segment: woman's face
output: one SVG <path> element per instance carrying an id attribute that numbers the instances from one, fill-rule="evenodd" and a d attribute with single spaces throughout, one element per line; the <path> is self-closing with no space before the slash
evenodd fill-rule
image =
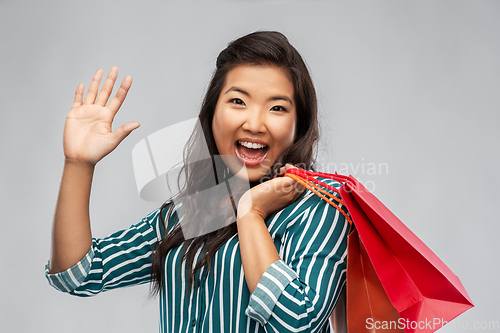
<path id="1" fill-rule="evenodd" d="M 295 141 L 297 119 L 293 84 L 282 69 L 271 66 L 249 65 L 239 65 L 228 72 L 224 86 L 221 91 L 217 104 L 212 124 L 213 135 L 220 155 L 223 155 L 224 162 L 235 175 L 241 168 L 242 163 L 245 164 L 250 183 L 257 181 L 268 172 L 269 168 L 273 166 L 278 156 Z"/>

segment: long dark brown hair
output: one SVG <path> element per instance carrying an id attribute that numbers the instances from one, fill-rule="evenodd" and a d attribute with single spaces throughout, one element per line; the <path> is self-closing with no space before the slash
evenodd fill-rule
<path id="1" fill-rule="evenodd" d="M 296 140 L 276 159 L 275 164 L 260 181 L 266 181 L 274 176 L 276 167 L 282 166 L 286 163 L 297 164 L 306 169 L 314 169 L 315 157 L 318 137 L 317 104 L 315 89 L 306 65 L 298 52 L 282 33 L 271 31 L 258 31 L 239 38 L 231 42 L 219 55 L 216 62 L 216 68 L 203 101 L 199 115 L 202 133 L 195 131 L 184 149 L 184 165 L 181 173 L 186 181 L 184 186 L 177 199 L 198 192 L 207 187 L 213 177 L 215 160 L 218 153 L 212 130 L 212 123 L 218 99 L 229 71 L 239 65 L 248 64 L 279 67 L 287 73 L 294 87 L 294 99 L 296 106 L 297 117 Z M 163 287 L 165 256 L 172 249 L 183 244 L 182 260 L 187 260 L 188 275 L 188 285 L 190 290 L 198 270 L 205 266 L 212 272 L 211 265 L 216 251 L 233 236 L 237 233 L 237 224 L 227 220 L 225 227 L 198 237 L 186 240 L 180 224 L 168 232 L 164 238 L 156 244 L 152 259 L 152 270 L 151 277 L 153 294 L 158 294 Z M 196 207 L 187 207 L 183 204 L 183 219 L 196 220 L 202 214 L 207 214 L 206 209 L 197 204 Z M 164 231 L 172 213 L 175 200 L 170 200 L 162 205 L 160 212 Z M 200 140 L 205 140 L 212 159 L 201 163 L 193 163 L 201 153 L 202 145 L 199 144 Z M 196 253 L 201 248 L 201 256 L 193 269 L 193 263 Z M 237 202 L 221 202 L 221 206 L 237 206 Z M 212 219 L 221 218 L 215 209 Z M 229 171 L 225 170 L 221 177 L 226 177 Z"/>

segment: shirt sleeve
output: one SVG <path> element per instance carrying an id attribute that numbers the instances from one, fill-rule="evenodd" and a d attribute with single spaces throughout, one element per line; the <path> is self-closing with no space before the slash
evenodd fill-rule
<path id="1" fill-rule="evenodd" d="M 150 281 L 152 255 L 156 242 L 160 240 L 163 234 L 162 225 L 159 214 L 160 207 L 145 217 L 138 223 L 126 229 L 114 233 L 106 238 L 98 239 L 92 239 L 92 245 L 85 257 L 72 267 L 65 271 L 53 274 L 49 273 L 50 260 L 45 266 L 45 274 L 49 284 L 59 291 L 82 297 L 92 296 L 98 293 L 116 288 L 146 283 Z"/>
<path id="2" fill-rule="evenodd" d="M 265 271 L 251 297 L 246 311 L 247 315 L 257 321 L 265 328 L 266 332 L 319 332 L 329 325 L 328 320 L 345 282 L 346 266 L 348 223 L 342 214 L 334 207 L 312 193 L 308 193 L 310 202 L 302 215 L 289 223 L 281 244 L 285 250 L 281 259 L 275 262 Z M 346 212 L 345 207 L 339 207 Z"/>

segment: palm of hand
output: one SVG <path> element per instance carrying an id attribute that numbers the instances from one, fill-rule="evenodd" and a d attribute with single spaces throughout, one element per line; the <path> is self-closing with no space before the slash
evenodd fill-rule
<path id="1" fill-rule="evenodd" d="M 91 164 L 95 164 L 101 159 L 115 149 L 120 142 L 133 130 L 140 125 L 136 122 L 130 122 L 112 131 L 112 121 L 124 100 L 131 85 L 132 81 L 131 77 L 127 76 L 122 83 L 114 98 L 106 105 L 112 90 L 119 68 L 113 67 L 110 72 L 98 96 L 97 96 L 100 80 L 103 72 L 99 69 L 95 74 L 84 102 L 83 99 L 83 84 L 79 85 L 76 91 L 74 103 L 66 118 L 63 141 L 64 152 L 67 160 Z"/>
<path id="2" fill-rule="evenodd" d="M 66 119 L 64 137 L 63 142 L 65 154 L 68 159 L 81 159 L 86 160 L 94 164 L 98 162 L 102 157 L 114 149 L 110 140 L 112 117 L 111 111 L 105 107 L 97 105 L 83 105 L 77 108 L 71 109 Z"/>

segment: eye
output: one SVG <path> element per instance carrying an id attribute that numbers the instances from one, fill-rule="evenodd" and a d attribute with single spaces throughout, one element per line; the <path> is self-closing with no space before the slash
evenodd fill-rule
<path id="1" fill-rule="evenodd" d="M 271 108 L 271 111 L 282 111 L 286 112 L 287 110 L 282 106 L 278 106 L 280 105 L 276 106 L 275 106 Z"/>
<path id="2" fill-rule="evenodd" d="M 234 99 L 229 100 L 229 103 L 231 103 L 239 105 L 245 105 L 245 104 L 241 99 L 237 98 L 232 98 Z"/>

